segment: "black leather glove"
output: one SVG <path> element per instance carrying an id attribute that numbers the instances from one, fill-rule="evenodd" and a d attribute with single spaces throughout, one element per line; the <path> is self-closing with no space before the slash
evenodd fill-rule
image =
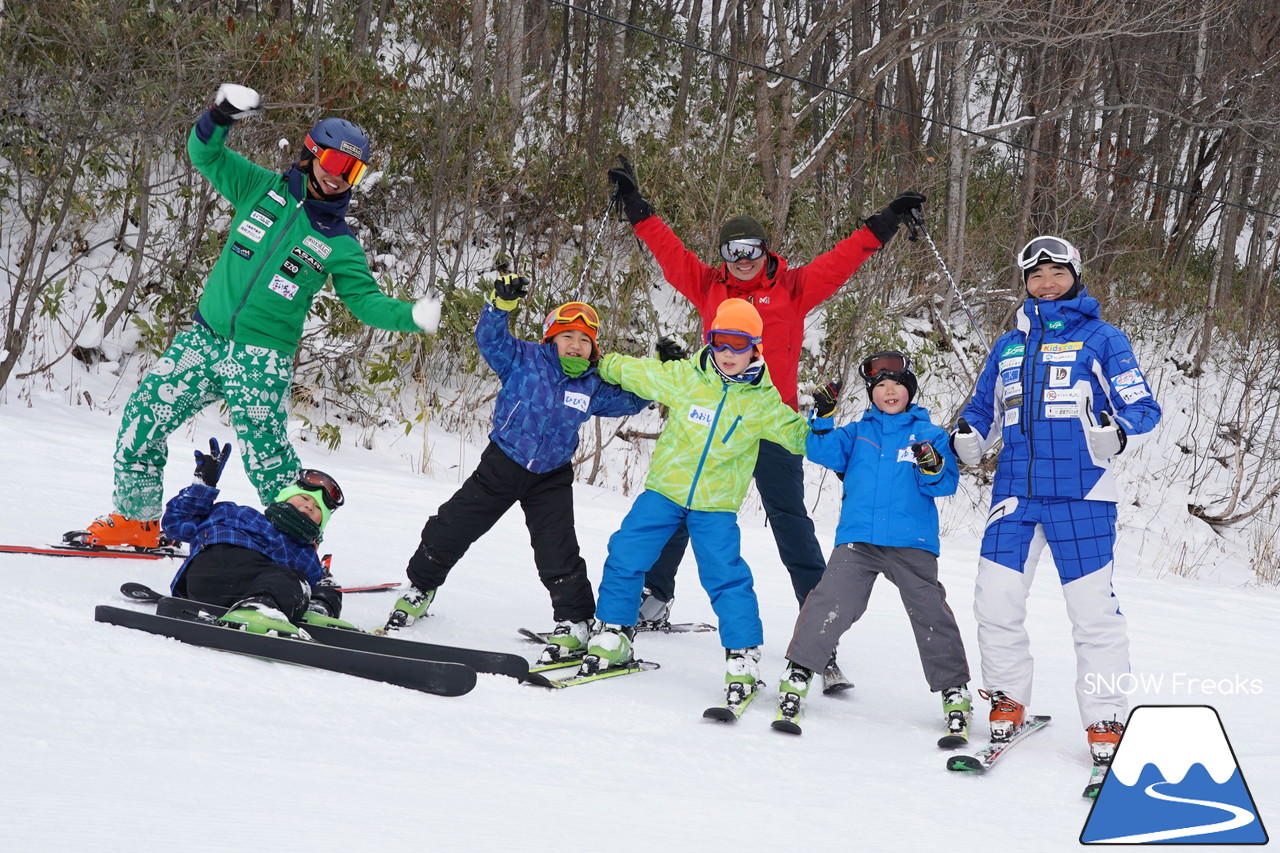
<path id="1" fill-rule="evenodd" d="M 220 448 L 216 438 L 210 438 L 210 451 L 207 455 L 198 450 L 194 451 L 196 466 L 194 474 L 195 482 L 199 482 L 210 487 L 216 488 L 222 472 L 229 457 L 231 449 L 230 443 L 225 444 Z"/>
<path id="2" fill-rule="evenodd" d="M 944 460 L 929 441 L 912 443 L 910 447 L 917 464 L 922 473 L 931 476 L 941 473 L 944 465 Z"/>
<path id="3" fill-rule="evenodd" d="M 497 298 L 507 301 L 515 301 L 528 295 L 531 282 L 528 278 L 515 274 L 506 274 L 499 277 L 494 283 L 494 292 Z"/>
<path id="4" fill-rule="evenodd" d="M 829 381 L 813 389 L 813 395 L 815 403 L 814 408 L 815 414 L 821 418 L 828 418 L 833 416 L 835 412 L 839 395 L 843 387 L 843 383 L 838 381 Z"/>
<path id="5" fill-rule="evenodd" d="M 907 191 L 897 196 L 884 210 L 864 220 L 865 224 L 882 244 L 886 244 L 897 232 L 900 225 L 905 221 L 909 212 L 914 210 L 918 212 L 927 199 L 922 193 Z"/>
<path id="6" fill-rule="evenodd" d="M 656 344 L 656 351 L 659 361 L 663 362 L 686 359 L 688 354 L 684 347 L 682 347 L 678 341 L 668 336 L 662 336 Z"/>
<path id="7" fill-rule="evenodd" d="M 633 226 L 653 215 L 654 211 L 649 202 L 640 194 L 633 167 L 624 155 L 619 154 L 618 159 L 621 166 L 608 169 L 608 179 L 613 188 L 613 199 L 619 203 L 629 223 Z"/>

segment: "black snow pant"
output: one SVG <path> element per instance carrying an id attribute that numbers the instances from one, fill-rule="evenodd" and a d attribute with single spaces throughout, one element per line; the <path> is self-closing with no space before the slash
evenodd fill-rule
<path id="1" fill-rule="evenodd" d="M 866 611 L 876 577 L 882 574 L 896 586 L 911 622 L 921 662 L 931 693 L 968 683 L 970 675 L 962 638 L 954 615 L 946 600 L 944 587 L 938 580 L 937 557 L 930 552 L 916 548 L 879 546 L 863 543 L 846 543 L 837 546 L 831 555 L 823 578 L 808 597 L 801 610 L 787 654 L 787 659 L 813 670 L 821 670 L 829 659 L 841 637 Z"/>
<path id="2" fill-rule="evenodd" d="M 572 492 L 573 473 L 571 463 L 542 474 L 532 473 L 513 461 L 492 441 L 485 449 L 477 467 L 460 489 L 429 518 L 422 530 L 420 545 L 409 560 L 406 573 L 413 585 L 425 591 L 438 588 L 471 545 L 491 528 L 517 501 L 523 510 L 540 580 L 550 594 L 556 621 L 582 621 L 591 619 L 595 610 L 594 594 L 576 536 Z"/>
<path id="3" fill-rule="evenodd" d="M 172 590 L 177 596 L 219 606 L 229 607 L 247 598 L 258 596 L 270 597 L 291 622 L 299 622 L 313 597 L 326 603 L 333 616 L 337 617 L 341 612 L 342 594 L 335 586 L 320 585 L 313 591 L 305 578 L 289 567 L 275 562 L 260 552 L 240 546 L 219 543 L 205 547 L 190 558 Z"/>

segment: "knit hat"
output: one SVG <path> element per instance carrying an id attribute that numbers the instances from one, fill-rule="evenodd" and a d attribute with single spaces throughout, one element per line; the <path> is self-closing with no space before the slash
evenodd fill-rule
<path id="1" fill-rule="evenodd" d="M 723 245 L 731 241 L 754 238 L 762 241 L 767 245 L 767 239 L 764 229 L 758 221 L 752 217 L 744 215 L 739 215 L 728 220 L 722 227 L 720 231 L 718 245 Z"/>
<path id="2" fill-rule="evenodd" d="M 875 386 L 887 379 L 891 379 L 906 388 L 908 396 L 908 405 L 914 400 L 918 390 L 918 379 L 911 369 L 901 371 L 881 371 L 871 378 L 865 381 L 867 393 L 870 400 Z"/>
<path id="3" fill-rule="evenodd" d="M 592 342 L 592 360 L 599 360 L 600 354 L 597 343 L 599 320 L 597 312 L 588 304 L 581 302 L 569 302 L 561 305 L 548 314 L 544 322 L 544 332 L 543 343 L 549 342 L 557 335 L 568 330 L 577 330 L 586 334 Z"/>
<path id="4" fill-rule="evenodd" d="M 709 336 L 712 332 L 723 331 L 736 331 L 751 336 L 759 352 L 764 352 L 760 341 L 763 330 L 763 322 L 755 306 L 746 300 L 738 298 L 731 298 L 723 301 L 718 308 L 713 322 L 707 331 Z"/>
<path id="5" fill-rule="evenodd" d="M 290 498 L 297 495 L 306 495 L 314 499 L 320 510 L 321 514 L 320 529 L 324 529 L 329 521 L 332 514 L 324 499 L 323 489 L 307 489 L 296 483 L 282 489 L 276 496 L 275 502 L 285 502 Z"/>

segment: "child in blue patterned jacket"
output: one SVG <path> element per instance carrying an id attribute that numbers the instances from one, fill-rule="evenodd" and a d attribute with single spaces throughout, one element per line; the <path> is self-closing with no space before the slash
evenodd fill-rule
<path id="1" fill-rule="evenodd" d="M 579 426 L 593 416 L 620 417 L 638 413 L 650 402 L 603 381 L 597 372 L 599 316 L 591 306 L 581 302 L 564 303 L 547 316 L 541 343 L 516 339 L 508 330 L 508 315 L 528 292 L 529 280 L 516 275 L 504 275 L 495 284 L 474 332 L 482 355 L 501 380 L 490 439 L 474 472 L 455 495 L 437 509 L 423 527 L 420 544 L 406 566 L 411 588 L 398 600 L 386 623 L 387 631 L 406 627 L 425 614 L 438 588 L 472 543 L 485 534 L 512 505 L 519 501 L 524 512 L 539 576 L 551 597 L 556 625 L 542 658 L 551 662 L 584 649 L 595 608 L 594 594 L 576 538 L 572 494 L 572 459 L 579 442 Z"/>

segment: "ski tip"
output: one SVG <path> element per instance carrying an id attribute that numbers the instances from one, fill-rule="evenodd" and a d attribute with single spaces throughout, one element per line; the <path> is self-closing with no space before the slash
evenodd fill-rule
<path id="1" fill-rule="evenodd" d="M 945 735 L 938 740 L 937 744 L 939 748 L 946 749 L 957 749 L 966 747 L 969 742 L 967 738 L 957 735 Z"/>
<path id="2" fill-rule="evenodd" d="M 730 708 L 718 706 L 714 706 L 704 710 L 702 717 L 720 722 L 730 723 L 735 722 L 738 718 Z"/>
<path id="3" fill-rule="evenodd" d="M 948 770 L 962 772 L 980 773 L 985 772 L 986 768 L 977 757 L 966 755 L 957 755 L 948 757 L 946 765 Z"/>
<path id="4" fill-rule="evenodd" d="M 778 731 L 794 735 L 800 735 L 802 732 L 801 727 L 793 721 L 784 719 L 782 720 L 775 720 L 771 722 L 771 728 Z"/>

